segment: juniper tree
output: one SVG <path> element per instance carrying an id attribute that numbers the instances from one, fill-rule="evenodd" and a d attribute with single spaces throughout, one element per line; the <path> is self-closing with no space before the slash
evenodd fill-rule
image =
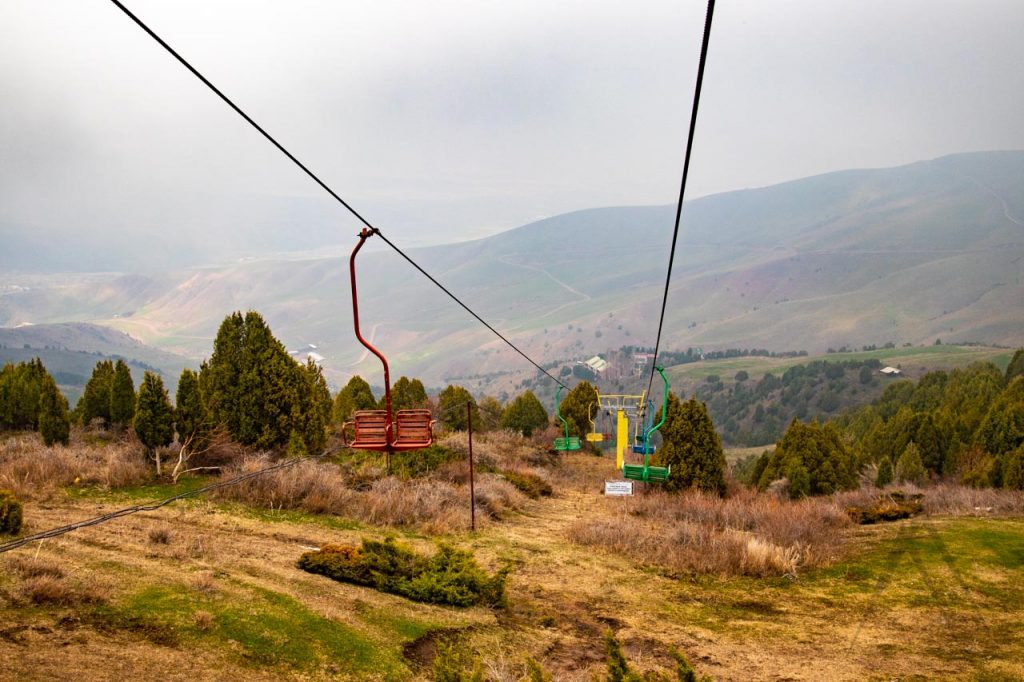
<path id="1" fill-rule="evenodd" d="M 111 419 L 110 409 L 111 405 L 111 390 L 114 373 L 113 363 L 109 360 L 103 360 L 97 362 L 87 383 L 75 411 L 82 425 L 88 426 L 95 420 L 100 420 L 103 427 L 109 426 Z"/>
<path id="2" fill-rule="evenodd" d="M 759 488 L 764 489 L 773 481 L 784 477 L 790 480 L 790 496 L 829 494 L 838 490 L 855 488 L 858 483 L 856 461 L 841 439 L 838 429 L 831 424 L 822 426 L 815 422 L 806 424 L 794 419 L 779 442 L 759 482 Z"/>
<path id="3" fill-rule="evenodd" d="M 549 422 L 549 416 L 544 407 L 532 391 L 528 390 L 514 399 L 504 409 L 501 419 L 501 427 L 520 433 L 528 437 L 536 430 L 543 429 Z"/>
<path id="4" fill-rule="evenodd" d="M 891 483 L 894 478 L 893 466 L 891 460 L 887 457 L 883 457 L 879 464 L 875 482 L 875 486 L 879 488 L 883 488 Z"/>
<path id="5" fill-rule="evenodd" d="M 48 373 L 43 377 L 39 403 L 38 427 L 45 445 L 50 446 L 56 443 L 67 445 L 69 443 L 70 423 L 67 400 L 60 392 L 53 378 Z"/>
<path id="6" fill-rule="evenodd" d="M 662 442 L 653 456 L 654 463 L 660 466 L 671 466 L 671 474 L 665 484 L 666 490 L 677 491 L 693 488 L 722 495 L 725 491 L 726 462 L 720 439 L 704 404 L 694 398 L 682 403 L 675 394 L 670 392 L 664 422 L 660 430 Z M 654 418 L 656 424 L 661 418 L 661 410 Z"/>
<path id="7" fill-rule="evenodd" d="M 184 449 L 194 450 L 202 446 L 209 431 L 209 422 L 200 392 L 198 374 L 193 370 L 185 368 L 180 375 L 176 394 L 174 417 L 178 439 Z"/>
<path id="8" fill-rule="evenodd" d="M 501 427 L 520 433 L 525 436 L 530 436 L 535 431 L 543 428 L 549 424 L 549 415 L 542 404 L 532 391 L 527 390 L 507 404 L 501 417 Z"/>
<path id="9" fill-rule="evenodd" d="M 560 414 L 568 423 L 569 435 L 583 437 L 590 431 L 590 417 L 592 408 L 598 401 L 598 393 L 595 387 L 587 381 L 580 381 L 562 400 L 560 406 Z M 555 425 L 561 429 L 563 425 L 559 420 Z"/>
<path id="10" fill-rule="evenodd" d="M 160 375 L 146 370 L 138 395 L 133 424 L 134 430 L 139 439 L 155 462 L 157 475 L 161 475 L 161 460 L 155 449 L 171 444 L 174 434 L 174 412 Z"/>
<path id="11" fill-rule="evenodd" d="M 402 376 L 391 388 L 392 410 L 414 409 L 428 407 L 428 398 L 423 383 L 418 379 L 412 379 Z M 382 397 L 378 407 L 385 409 L 385 396 Z"/>
<path id="12" fill-rule="evenodd" d="M 901 482 L 910 482 L 919 484 L 923 482 L 926 476 L 926 472 L 920 457 L 920 452 L 915 443 L 910 442 L 907 446 L 895 465 L 895 475 L 897 480 Z"/>
<path id="13" fill-rule="evenodd" d="M 0 428 L 24 429 L 35 430 L 38 426 L 41 393 L 43 382 L 49 375 L 41 361 L 37 358 L 27 362 L 6 365 L 0 374 Z"/>
<path id="14" fill-rule="evenodd" d="M 452 430 L 466 430 L 468 426 L 467 404 L 471 405 L 469 409 L 472 413 L 474 429 L 480 428 L 481 424 L 479 410 L 475 400 L 470 392 L 462 386 L 454 385 L 449 385 L 438 395 L 438 419 L 445 428 Z"/>
<path id="15" fill-rule="evenodd" d="M 332 420 L 336 423 L 342 423 L 349 420 L 355 411 L 359 410 L 376 409 L 377 403 L 367 382 L 358 375 L 354 375 L 349 381 L 339 392 L 334 400 L 332 412 Z"/>
<path id="16" fill-rule="evenodd" d="M 492 396 L 484 396 L 480 401 L 479 406 L 482 431 L 494 431 L 500 427 L 501 420 L 503 411 L 503 407 L 498 399 Z"/>
<path id="17" fill-rule="evenodd" d="M 124 360 L 118 359 L 114 368 L 110 391 L 110 422 L 119 427 L 131 424 L 134 414 L 136 398 L 134 385 L 129 368 Z"/>

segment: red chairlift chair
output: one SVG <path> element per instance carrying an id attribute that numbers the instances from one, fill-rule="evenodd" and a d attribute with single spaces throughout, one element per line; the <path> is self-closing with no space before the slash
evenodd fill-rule
<path id="1" fill-rule="evenodd" d="M 360 238 L 350 257 L 350 273 L 355 334 L 360 343 L 381 360 L 383 366 L 385 395 L 385 410 L 359 410 L 354 413 L 352 421 L 344 423 L 342 431 L 344 437 L 350 424 L 354 429 L 354 439 L 346 444 L 355 449 L 386 452 L 390 463 L 390 453 L 420 449 L 430 446 L 433 442 L 432 429 L 434 422 L 429 409 L 411 409 L 392 411 L 391 394 L 388 363 L 385 356 L 361 336 L 359 318 L 355 262 L 356 256 L 366 240 L 375 233 L 376 229 L 364 228 L 360 233 Z"/>

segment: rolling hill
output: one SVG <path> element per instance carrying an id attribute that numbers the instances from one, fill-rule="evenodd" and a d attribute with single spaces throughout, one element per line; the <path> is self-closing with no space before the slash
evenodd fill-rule
<path id="1" fill-rule="evenodd" d="M 831 346 L 968 340 L 1013 345 L 1024 342 L 1024 285 L 1021 278 L 1024 255 L 1024 151 L 960 154 L 892 169 L 842 171 L 758 189 L 731 192 L 693 200 L 685 208 L 666 322 L 665 347 L 806 349 L 813 354 Z M 672 206 L 594 208 L 549 218 L 486 239 L 410 250 L 408 254 L 530 354 L 542 361 L 587 356 L 623 345 L 653 345 L 674 211 Z M 222 267 L 140 275 L 96 274 L 55 276 L 0 275 L 0 324 L 87 321 L 116 328 L 161 349 L 194 357 L 207 356 L 219 321 L 234 309 L 259 309 L 287 346 L 316 343 L 334 384 L 357 372 L 373 377 L 379 370 L 352 337 L 347 268 L 342 258 L 301 260 L 258 260 Z M 532 376 L 533 369 L 392 252 L 365 249 L 359 263 L 363 331 L 390 356 L 395 374 L 417 375 L 435 386 L 449 377 L 512 371 Z"/>

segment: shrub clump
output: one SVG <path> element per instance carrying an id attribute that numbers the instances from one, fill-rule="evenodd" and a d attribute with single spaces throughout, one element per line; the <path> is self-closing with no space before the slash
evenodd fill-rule
<path id="1" fill-rule="evenodd" d="M 400 595 L 415 601 L 464 607 L 480 604 L 495 606 L 505 606 L 505 585 L 508 569 L 503 569 L 491 576 L 478 565 L 471 552 L 458 549 L 446 544 L 440 544 L 434 556 L 425 556 L 389 538 L 382 542 L 364 539 L 361 547 L 328 545 L 317 551 L 304 553 L 299 559 L 298 566 L 302 570 L 323 575 L 338 581 L 371 587 L 384 592 Z"/>
<path id="2" fill-rule="evenodd" d="M 21 531 L 23 515 L 23 509 L 22 505 L 15 497 L 14 493 L 8 490 L 0 490 L 0 534 L 7 534 L 14 535 Z"/>
<path id="3" fill-rule="evenodd" d="M 923 503 L 923 493 L 907 494 L 900 491 L 896 491 L 889 494 L 880 496 L 874 504 L 847 507 L 846 511 L 853 522 L 864 525 L 909 518 L 922 512 L 924 508 Z"/>
<path id="4" fill-rule="evenodd" d="M 519 471 L 505 470 L 500 472 L 504 478 L 521 492 L 532 499 L 537 499 L 541 497 L 549 497 L 553 494 L 553 490 L 550 484 L 544 479 L 538 475 L 527 471 Z"/>

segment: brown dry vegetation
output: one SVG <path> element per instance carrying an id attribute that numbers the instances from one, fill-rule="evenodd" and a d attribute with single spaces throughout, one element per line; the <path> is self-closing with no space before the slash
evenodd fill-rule
<path id="1" fill-rule="evenodd" d="M 569 535 L 579 543 L 602 546 L 629 555 L 644 563 L 660 566 L 676 573 L 767 576 L 778 575 L 796 576 L 798 569 L 828 565 L 840 555 L 845 530 L 850 524 L 848 516 L 831 500 L 819 498 L 792 501 L 744 490 L 724 499 L 697 491 L 674 495 L 655 492 L 630 498 L 606 500 L 601 514 L 578 521 L 569 528 Z"/>
<path id="2" fill-rule="evenodd" d="M 44 447 L 37 434 L 22 434 L 0 439 L 0 489 L 11 489 L 20 498 L 30 500 L 46 499 L 69 485 L 93 485 L 107 490 L 143 483 L 151 477 L 141 445 L 132 440 L 114 443 L 87 443 L 79 432 L 69 446 Z"/>

